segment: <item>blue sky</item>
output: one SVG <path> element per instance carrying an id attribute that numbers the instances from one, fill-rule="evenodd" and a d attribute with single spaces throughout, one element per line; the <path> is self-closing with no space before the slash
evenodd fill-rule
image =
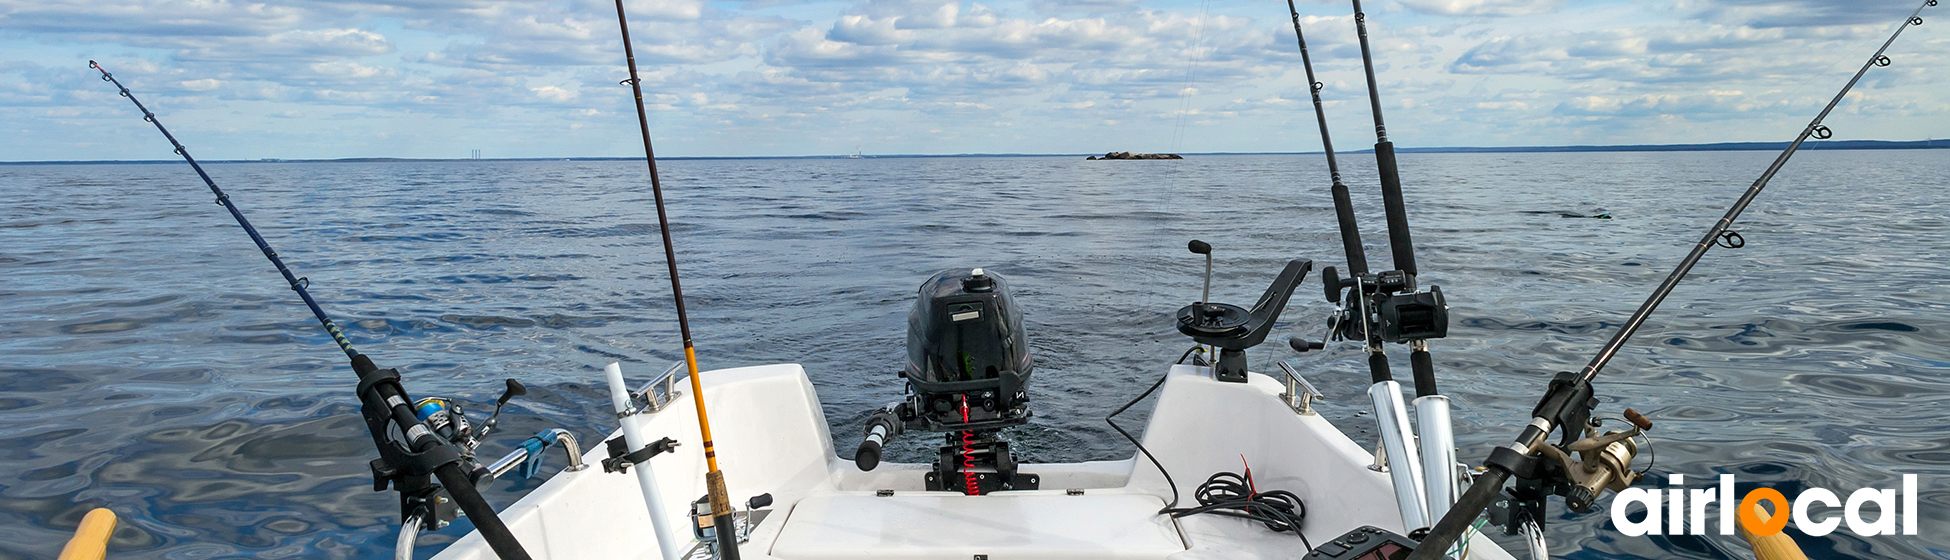
<path id="1" fill-rule="evenodd" d="M 630 0 L 632 27 L 660 155 L 691 156 L 939 153 L 1161 151 L 1300 151 L 1320 148 L 1284 1 L 1267 0 Z M 0 0 L 0 131 L 0 161 L 169 158 L 168 146 L 85 63 L 96 59 L 130 85 L 201 158 L 465 157 L 476 148 L 486 157 L 625 156 L 640 154 L 612 4 L 599 1 L 389 0 L 330 2 L 215 0 Z M 1403 146 L 1610 144 L 1789 140 L 1917 2 L 1910 0 L 1373 0 L 1367 2 L 1390 133 Z M 1891 49 L 1892 67 L 1874 70 L 1828 122 L 1840 139 L 1917 139 L 1950 134 L 1950 100 L 1941 95 L 1950 63 L 1950 11 L 1935 7 Z M 1348 2 L 1298 1 L 1340 146 L 1363 147 L 1373 139 Z"/>

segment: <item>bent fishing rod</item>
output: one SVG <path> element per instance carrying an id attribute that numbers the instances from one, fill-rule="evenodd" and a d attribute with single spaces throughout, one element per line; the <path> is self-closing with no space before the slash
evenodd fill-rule
<path id="1" fill-rule="evenodd" d="M 1889 66 L 1892 62 L 1884 53 L 1909 26 L 1922 26 L 1921 10 L 1938 5 L 1938 0 L 1925 0 L 1894 32 L 1714 225 L 1579 373 L 1560 372 L 1532 414 L 1533 420 L 1511 444 L 1494 449 L 1483 465 L 1488 471 L 1479 475 L 1453 508 L 1436 524 L 1408 560 L 1433 560 L 1440 558 L 1502 491 L 1503 485 L 1514 475 L 1523 478 L 1551 474 L 1538 469 L 1541 455 L 1563 455 L 1546 440 L 1555 429 L 1562 428 L 1568 441 L 1579 427 L 1575 422 L 1586 421 L 1596 404 L 1590 382 L 1596 376 L 1710 249 L 1716 246 L 1735 249 L 1745 246 L 1745 240 L 1730 227 L 1808 139 L 1827 139 L 1834 133 L 1822 123 L 1871 68 Z M 1593 489 L 1587 484 L 1569 485 L 1555 484 L 1557 493 L 1566 497 L 1567 505 L 1578 512 L 1587 509 L 1604 488 Z M 1537 523 L 1542 523 L 1542 495 L 1529 499 L 1520 495 L 1518 500 L 1536 502 L 1530 514 Z M 1628 410 L 1626 417 L 1641 430 L 1650 428 L 1650 423 Z M 1623 489 L 1608 483 L 1613 491 Z"/>
<path id="2" fill-rule="evenodd" d="M 289 284 L 349 359 L 360 380 L 356 391 L 362 403 L 361 410 L 381 457 L 372 463 L 376 490 L 384 490 L 389 483 L 401 494 L 403 523 L 410 524 L 417 518 L 430 527 L 451 518 L 451 508 L 444 505 L 450 495 L 502 560 L 529 560 L 529 556 L 477 488 L 486 469 L 462 467 L 471 462 L 471 449 L 441 437 L 418 418 L 396 368 L 380 369 L 371 358 L 357 351 L 309 292 L 310 280 L 295 275 L 227 195 L 173 135 L 122 83 L 92 59 L 88 65 L 101 73 L 102 80 L 111 83 L 143 113 L 143 119 L 156 127 L 196 173 Z M 428 480 L 428 474 L 438 479 L 437 485 Z M 418 528 L 403 527 L 402 532 L 412 532 Z"/>
<path id="3" fill-rule="evenodd" d="M 682 341 L 705 456 L 708 468 L 706 478 L 708 499 L 719 546 L 719 558 L 723 560 L 739 560 L 738 538 L 733 516 L 735 510 L 731 504 L 723 474 L 720 470 L 707 416 L 692 335 L 690 329 L 663 195 L 637 69 L 628 29 L 623 0 L 616 0 L 615 4 L 630 77 L 625 81 L 632 89 L 654 198 Z"/>

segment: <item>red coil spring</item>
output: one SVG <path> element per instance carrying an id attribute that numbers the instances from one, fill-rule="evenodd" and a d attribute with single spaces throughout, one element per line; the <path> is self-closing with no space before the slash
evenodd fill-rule
<path id="1" fill-rule="evenodd" d="M 976 475 L 973 470 L 975 466 L 973 455 L 974 449 L 974 439 L 972 431 L 963 430 L 961 434 L 963 444 L 961 449 L 962 453 L 962 467 L 967 495 L 979 495 L 979 488 Z M 966 395 L 962 395 L 960 410 L 963 423 L 970 422 L 969 409 Z"/>

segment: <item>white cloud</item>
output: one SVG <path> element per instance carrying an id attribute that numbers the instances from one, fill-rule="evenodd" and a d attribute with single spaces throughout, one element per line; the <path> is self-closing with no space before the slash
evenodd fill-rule
<path id="1" fill-rule="evenodd" d="M 1095 138 L 1187 138 L 1186 150 L 1310 149 L 1312 112 L 1289 21 L 1281 3 L 1162 3 L 1151 0 L 739 0 L 628 0 L 636 55 L 657 127 L 689 139 L 672 153 L 819 153 L 827 137 L 847 152 L 864 137 L 905 144 L 879 152 L 1063 151 Z M 76 51 L 100 58 L 155 105 L 174 111 L 220 110 L 227 127 L 247 130 L 235 150 L 278 146 L 295 120 L 318 119 L 353 139 L 394 131 L 394 138 L 422 138 L 397 124 L 435 119 L 486 131 L 472 145 L 512 156 L 518 131 L 551 130 L 550 154 L 601 155 L 614 150 L 613 128 L 632 124 L 613 4 L 602 0 L 362 0 L 334 3 L 228 0 L 0 0 L 0 118 L 39 130 L 79 130 L 100 119 L 127 117 L 117 97 L 80 72 Z M 1748 139 L 1787 114 L 1818 107 L 1830 81 L 1839 83 L 1913 3 L 1909 0 L 1671 0 L 1633 3 L 1544 0 L 1374 0 L 1369 24 L 1392 135 L 1408 145 L 1684 140 Z M 1918 138 L 1950 128 L 1934 92 L 1950 59 L 1931 26 L 1912 32 L 1891 55 L 1896 65 L 1871 72 L 1841 113 L 1877 122 L 1866 131 Z M 1348 7 L 1342 0 L 1305 0 L 1301 17 L 1335 131 L 1356 136 L 1368 127 L 1366 91 Z M 45 153 L 50 147 L 0 139 L 0 153 Z M 337 149 L 338 143 L 320 141 L 301 149 Z M 56 154 L 45 159 L 89 159 L 87 154 Z"/>
<path id="2" fill-rule="evenodd" d="M 1721 24 L 1766 28 L 1777 27 L 1817 27 L 1866 24 L 1892 27 L 1900 18 L 1916 9 L 1922 3 L 1906 0 L 1677 0 L 1675 7 L 1683 14 Z"/>
<path id="3" fill-rule="evenodd" d="M 380 33 L 356 29 L 316 29 L 283 31 L 261 36 L 231 37 L 185 37 L 170 41 L 182 47 L 176 54 L 179 59 L 197 61 L 328 60 L 381 55 L 393 52 L 394 46 Z"/>
<path id="4" fill-rule="evenodd" d="M 1564 4 L 1564 0 L 1401 0 L 1402 4 L 1421 12 L 1446 15 L 1495 16 L 1513 16 L 1552 13 L 1558 11 Z"/>

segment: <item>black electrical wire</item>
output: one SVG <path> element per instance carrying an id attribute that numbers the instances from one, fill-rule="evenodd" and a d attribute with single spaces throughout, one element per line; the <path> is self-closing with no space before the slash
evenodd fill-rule
<path id="1" fill-rule="evenodd" d="M 1197 488 L 1196 497 L 1201 506 L 1168 511 L 1173 518 L 1202 514 L 1212 514 L 1258 521 L 1274 532 L 1292 532 L 1301 538 L 1307 550 L 1312 550 L 1312 545 L 1301 530 L 1306 514 L 1304 502 L 1294 493 L 1283 490 L 1256 492 L 1247 477 L 1231 472 L 1218 472 Z"/>
<path id="2" fill-rule="evenodd" d="M 1171 476 L 1157 459 L 1133 436 L 1114 422 L 1114 417 L 1124 412 L 1156 391 L 1169 378 L 1168 374 L 1162 377 L 1147 390 L 1106 417 L 1106 421 L 1111 427 L 1130 441 L 1146 458 L 1150 460 L 1165 478 L 1172 492 L 1172 497 L 1169 503 L 1158 513 L 1166 513 L 1175 508 L 1178 502 L 1178 491 Z M 1191 355 L 1189 350 L 1186 355 Z"/>
<path id="3" fill-rule="evenodd" d="M 1186 351 L 1175 363 L 1178 364 L 1184 364 L 1186 360 L 1194 354 L 1200 352 L 1202 348 L 1198 346 L 1194 346 Z"/>

